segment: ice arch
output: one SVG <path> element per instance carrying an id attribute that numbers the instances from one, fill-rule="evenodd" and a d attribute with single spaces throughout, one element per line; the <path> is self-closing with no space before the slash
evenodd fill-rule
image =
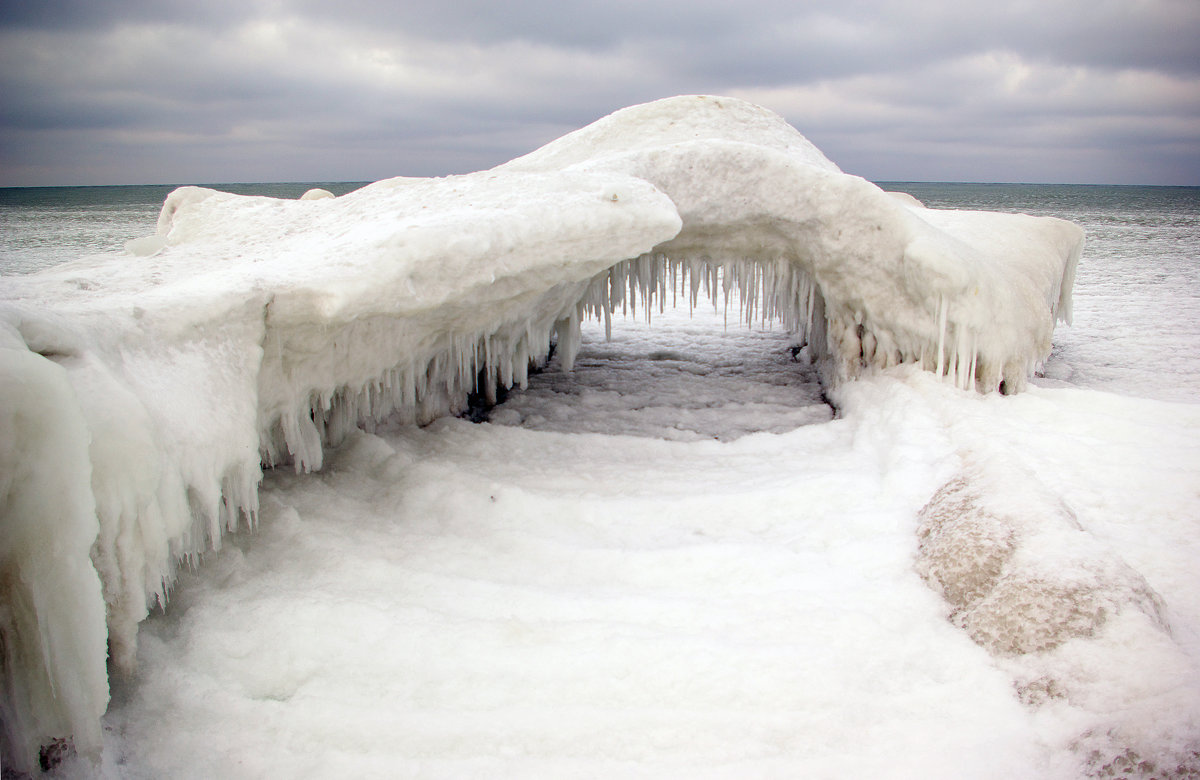
<path id="1" fill-rule="evenodd" d="M 841 171 L 791 126 L 769 111 L 738 100 L 690 95 L 625 109 L 503 166 L 462 177 L 384 180 L 342 197 L 283 201 L 184 187 L 167 197 L 155 236 L 130 242 L 130 257 L 87 259 L 33 276 L 7 279 L 0 294 L 0 378 L 7 404 L 0 412 L 4 464 L 36 451 L 73 466 L 39 471 L 36 488 L 3 494 L 0 585 L 8 602 L 25 605 L 2 615 L 5 766 L 28 767 L 46 738 L 74 734 L 81 750 L 97 749 L 96 713 L 104 710 L 106 636 L 117 666 L 132 664 L 137 623 L 165 593 L 178 561 L 220 544 L 222 533 L 254 518 L 262 463 L 320 468 L 323 446 L 353 427 L 393 413 L 422 421 L 461 406 L 482 368 L 490 383 L 517 384 L 555 336 L 569 366 L 581 317 L 609 312 L 628 297 L 663 295 L 670 276 L 688 270 L 693 284 L 735 284 L 811 342 L 827 383 L 842 382 L 869 368 L 915 362 L 968 388 L 1019 390 L 1034 365 L 1048 354 L 1055 317 L 1065 317 L 1083 233 L 1069 222 L 1028 216 L 930 210 Z M 88 556 L 83 545 L 53 547 L 64 539 L 95 539 Z M 83 694 L 68 700 L 54 693 L 67 685 Z M 67 582 L 72 599 L 48 599 Z"/>

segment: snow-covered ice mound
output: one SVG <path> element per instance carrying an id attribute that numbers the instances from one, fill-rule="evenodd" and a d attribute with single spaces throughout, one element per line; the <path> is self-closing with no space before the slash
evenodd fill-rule
<path id="1" fill-rule="evenodd" d="M 386 416 L 420 422 L 462 409 L 472 389 L 524 384 L 529 366 L 544 359 L 553 340 L 564 368 L 571 369 L 582 319 L 636 303 L 661 303 L 671 290 L 740 290 L 746 317 L 779 318 L 805 342 L 831 387 L 868 368 L 915 363 L 968 389 L 1017 391 L 1048 350 L 1056 318 L 1066 316 L 1083 233 L 1069 222 L 1020 215 L 934 211 L 840 171 L 793 128 L 767 110 L 732 99 L 691 96 L 631 107 L 494 170 L 442 179 L 389 179 L 337 198 L 269 199 L 184 187 L 167 197 L 155 236 L 130 242 L 130 256 L 90 258 L 29 276 L 5 279 L 0 301 L 3 456 L 6 467 L 37 451 L 66 464 L 10 491 L 15 465 L 4 472 L 0 584 L 11 607 L 3 614 L 5 766 L 28 767 L 47 738 L 71 734 L 84 754 L 97 749 L 95 720 L 107 694 L 103 625 L 118 669 L 132 665 L 138 622 L 165 596 L 178 562 L 220 544 L 223 533 L 255 518 L 262 463 L 319 469 L 325 446 Z"/>

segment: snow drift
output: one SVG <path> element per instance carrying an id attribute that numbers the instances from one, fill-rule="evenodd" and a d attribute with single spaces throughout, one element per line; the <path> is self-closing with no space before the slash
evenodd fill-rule
<path id="1" fill-rule="evenodd" d="M 26 389 L 5 394 L 1 564 L 5 765 L 30 768 L 40 745 L 71 733 L 83 753 L 98 747 L 96 720 L 107 694 L 101 625 L 107 624 L 109 651 L 118 670 L 132 665 L 138 623 L 154 604 L 165 604 L 176 565 L 220 544 L 223 532 L 255 521 L 262 464 L 319 469 L 324 446 L 389 415 L 417 423 L 462 409 L 470 392 L 524 383 L 529 366 L 545 359 L 552 341 L 569 370 L 583 317 L 610 317 L 618 307 L 661 305 L 680 288 L 688 301 L 737 286 L 745 303 L 744 318 L 779 318 L 809 346 L 830 386 L 877 367 L 914 363 L 970 390 L 1016 392 L 1048 352 L 1055 319 L 1066 318 L 1083 232 L 1066 221 L 1020 215 L 934 211 L 844 173 L 778 115 L 735 99 L 691 96 L 627 108 L 494 170 L 442 179 L 390 178 L 335 199 L 319 193 L 294 201 L 238 196 L 190 186 L 167 197 L 155 236 L 129 242 L 129 256 L 86 259 L 30 276 L 6 279 L 0 300 L 4 385 Z"/>

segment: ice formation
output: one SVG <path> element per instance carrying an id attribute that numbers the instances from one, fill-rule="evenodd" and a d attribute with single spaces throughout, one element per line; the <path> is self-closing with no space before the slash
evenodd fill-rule
<path id="1" fill-rule="evenodd" d="M 2 504 L 0 543 L 0 736 L 4 766 L 27 770 L 46 738 L 74 734 L 82 746 L 95 748 L 99 741 L 99 720 L 107 704 L 106 631 L 100 582 L 87 556 L 98 534 L 97 513 L 89 483 L 88 431 L 64 369 L 29 351 L 10 329 L 0 324 L 0 473 L 0 497 Z"/>
<path id="2" fill-rule="evenodd" d="M 625 109 L 496 169 L 446 179 L 388 179 L 335 199 L 316 192 L 294 202 L 183 187 L 166 198 L 156 235 L 130 242 L 128 257 L 84 260 L 25 277 L 6 279 L 0 299 L 7 383 L 44 382 L 49 391 L 6 394 L 2 583 L 29 595 L 29 606 L 0 614 L 4 645 L 6 766 L 29 767 L 37 745 L 70 732 L 83 753 L 97 746 L 96 714 L 105 708 L 104 659 L 95 628 L 105 622 L 116 667 L 132 664 L 138 622 L 166 596 L 176 565 L 220 543 L 223 531 L 254 521 L 262 464 L 319 469 L 324 446 L 389 414 L 419 422 L 460 409 L 482 376 L 483 391 L 524 382 L 529 365 L 544 358 L 552 341 L 569 370 L 582 319 L 641 304 L 647 312 L 680 293 L 694 306 L 700 293 L 739 288 L 746 318 L 779 317 L 806 342 L 830 385 L 872 368 L 913 362 L 967 389 L 1017 391 L 1048 352 L 1055 319 L 1069 317 L 1070 290 L 1083 233 L 1069 222 L 1021 215 L 934 211 L 842 172 L 778 115 L 738 100 L 690 95 Z M 41 451 L 59 465 L 38 469 L 35 481 L 11 489 L 17 455 Z M 55 536 L 54 565 L 33 565 L 49 541 L 16 533 L 30 527 Z"/>

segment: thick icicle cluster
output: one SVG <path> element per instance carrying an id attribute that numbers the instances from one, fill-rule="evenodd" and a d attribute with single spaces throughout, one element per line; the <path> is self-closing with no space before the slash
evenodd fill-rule
<path id="1" fill-rule="evenodd" d="M 104 660 L 97 649 L 84 665 L 56 647 L 93 647 L 87 627 L 105 621 L 117 667 L 133 664 L 137 623 L 166 596 L 177 563 L 218 545 L 224 531 L 255 520 L 261 463 L 319 469 L 324 445 L 388 415 L 417 423 L 460 409 L 471 391 L 523 383 L 530 364 L 543 360 L 553 340 L 569 369 L 583 318 L 658 303 L 739 289 L 744 319 L 779 318 L 809 344 L 828 383 L 842 382 L 868 368 L 915 362 L 968 388 L 1019 390 L 1033 366 L 1047 355 L 1056 316 L 1065 316 L 1082 232 L 1067 222 L 1013 215 L 931 211 L 842 172 L 778 115 L 738 100 L 691 96 L 631 107 L 494 170 L 446 179 L 390 179 L 337 198 L 278 199 L 242 197 L 189 186 L 176 191 L 165 202 L 156 235 L 129 242 L 130 256 L 87 259 L 28 277 L 6 279 L 0 295 L 0 322 L 23 359 L 5 362 L 9 382 L 22 382 L 39 372 L 65 378 L 61 416 L 82 419 L 90 442 L 83 463 L 40 474 L 40 499 L 2 494 L 0 538 L 31 526 L 54 538 L 68 521 L 55 502 L 89 484 L 98 528 L 92 549 L 60 550 L 61 565 L 99 574 L 103 600 L 81 578 L 68 616 L 46 596 L 1 614 L 5 673 L 5 765 L 30 766 L 33 747 L 72 729 L 80 750 L 96 748 L 97 730 L 80 727 L 102 709 Z M 31 567 L 25 546 L 5 545 L 0 577 L 44 596 L 65 587 L 57 569 Z M 51 414 L 43 400 L 7 400 L 6 420 Z M 17 452 L 38 452 L 53 428 L 17 427 L 36 439 L 11 442 Z M 40 659 L 18 649 L 42 647 Z"/>
<path id="2" fill-rule="evenodd" d="M 96 507 L 89 485 L 88 432 L 63 369 L 27 350 L 9 329 L 0 324 L 0 508 L 0 653 L 0 745 L 4 770 L 31 771 L 45 736 L 76 734 L 84 748 L 99 745 L 99 720 L 107 702 L 105 626 L 100 582 L 87 557 L 98 533 Z"/>

